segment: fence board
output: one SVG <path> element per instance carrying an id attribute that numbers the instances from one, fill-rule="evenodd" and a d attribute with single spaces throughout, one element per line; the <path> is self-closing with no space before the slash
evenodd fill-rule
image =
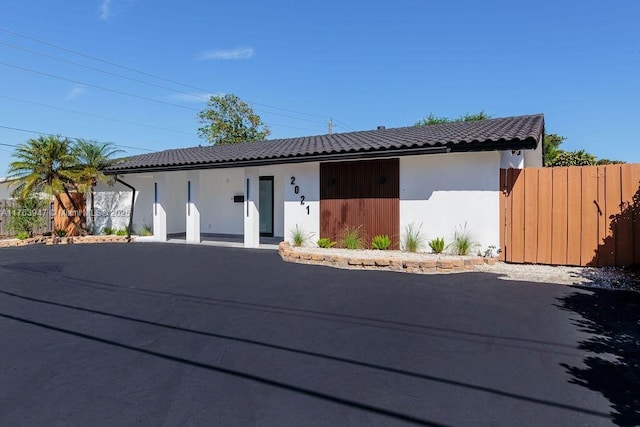
<path id="1" fill-rule="evenodd" d="M 567 168 L 567 257 L 566 261 L 567 265 L 581 265 L 581 252 L 582 242 L 581 238 L 582 234 L 582 206 L 581 202 L 582 186 L 582 168 L 570 168 Z"/>
<path id="2" fill-rule="evenodd" d="M 530 262 L 561 265 L 621 266 L 640 265 L 640 165 L 614 165 L 559 168 L 532 168 L 521 170 L 506 170 L 507 180 L 501 179 L 501 186 L 512 189 L 501 200 L 501 226 L 506 229 L 504 238 L 506 249 L 504 259 L 509 262 Z"/>
<path id="3" fill-rule="evenodd" d="M 567 261 L 568 221 L 567 192 L 568 174 L 567 175 L 568 168 L 561 167 L 559 168 L 551 168 L 552 176 L 552 214 L 551 263 L 558 265 L 565 265 Z"/>
<path id="4" fill-rule="evenodd" d="M 524 197 L 526 208 L 524 212 L 524 262 L 533 263 L 537 263 L 538 243 L 538 214 L 537 203 L 531 203 L 529 198 L 534 197 L 538 194 L 538 170 L 534 170 L 533 173 L 528 173 L 522 176 L 524 180 Z"/>
<path id="5" fill-rule="evenodd" d="M 504 261 L 506 256 L 506 252 L 505 229 L 507 224 L 508 224 L 507 220 L 508 214 L 506 200 L 507 202 L 507 191 L 508 193 L 507 184 L 507 170 L 500 170 L 500 181 L 499 208 L 500 222 L 499 233 L 500 249 L 501 247 L 500 259 Z"/>
<path id="6" fill-rule="evenodd" d="M 525 204 L 524 191 L 525 187 L 524 182 L 524 175 L 522 175 L 522 170 L 514 169 L 511 172 L 510 180 L 513 184 L 513 188 L 511 192 L 512 203 L 511 212 L 512 212 L 511 231 L 510 235 L 511 241 L 510 256 L 513 262 L 524 262 L 524 226 Z"/>
<path id="7" fill-rule="evenodd" d="M 551 263 L 552 226 L 552 170 L 541 168 L 539 174 L 539 186 L 538 201 L 539 205 L 538 210 L 538 216 L 539 220 L 538 229 L 538 263 L 547 264 Z"/>

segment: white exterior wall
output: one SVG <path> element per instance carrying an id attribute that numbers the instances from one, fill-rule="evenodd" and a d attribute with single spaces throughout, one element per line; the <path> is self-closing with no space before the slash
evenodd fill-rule
<path id="1" fill-rule="evenodd" d="M 443 237 L 447 244 L 451 242 L 455 230 L 466 223 L 469 230 L 481 246 L 477 248 L 483 250 L 492 245 L 499 246 L 499 170 L 502 156 L 497 152 L 481 152 L 479 153 L 461 153 L 400 157 L 400 222 L 401 234 L 405 231 L 405 227 L 411 223 L 417 227 L 422 223 L 421 233 L 425 243 L 436 237 Z"/>
<path id="2" fill-rule="evenodd" d="M 165 202 L 163 206 L 166 213 L 166 230 L 167 234 L 178 233 L 186 233 L 186 215 L 187 193 L 187 171 L 164 172 L 164 193 L 163 195 Z"/>
<path id="3" fill-rule="evenodd" d="M 283 170 L 284 198 L 284 239 L 291 242 L 291 231 L 298 225 L 309 237 L 309 244 L 311 244 L 319 238 L 320 231 L 319 180 L 319 162 L 310 163 L 283 165 L 279 166 Z M 296 184 L 299 188 L 299 193 L 295 195 L 295 188 Z M 290 183 L 292 177 L 296 178 L 294 184 Z M 301 196 L 304 196 L 304 206 L 301 202 Z"/>
<path id="4" fill-rule="evenodd" d="M 535 150 L 525 150 L 524 154 L 525 162 L 524 167 L 543 167 L 543 138 L 542 136 Z"/>
<path id="5" fill-rule="evenodd" d="M 15 187 L 10 187 L 11 181 L 4 181 L 0 180 L 0 200 L 6 199 L 10 199 L 11 198 L 11 194 Z"/>
<path id="6" fill-rule="evenodd" d="M 96 231 L 100 232 L 104 227 L 110 227 L 116 229 L 126 229 L 128 225 L 131 203 L 131 190 L 117 182 L 113 185 L 99 184 L 95 190 Z M 128 175 L 121 178 L 136 189 L 133 224 L 134 233 L 138 232 L 144 225 L 153 227 L 153 181 L 150 175 Z M 90 208 L 90 200 L 88 200 L 86 208 Z"/>
<path id="7" fill-rule="evenodd" d="M 244 189 L 243 185 L 244 173 L 243 168 L 204 170 L 199 172 L 200 176 L 200 190 L 197 204 L 200 214 L 200 232 L 205 233 L 234 234 L 243 235 L 243 203 L 234 203 L 233 199 L 234 195 L 244 195 Z"/>

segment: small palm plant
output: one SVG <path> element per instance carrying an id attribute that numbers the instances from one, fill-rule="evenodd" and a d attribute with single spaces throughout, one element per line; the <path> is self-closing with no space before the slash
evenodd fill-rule
<path id="1" fill-rule="evenodd" d="M 391 240 L 388 235 L 378 235 L 373 238 L 371 246 L 373 249 L 380 250 L 388 250 L 391 244 Z"/>
<path id="2" fill-rule="evenodd" d="M 433 253 L 438 254 L 442 253 L 444 251 L 445 247 L 445 242 L 443 238 L 435 238 L 429 242 L 429 245 Z"/>
<path id="3" fill-rule="evenodd" d="M 316 243 L 318 247 L 323 248 L 330 248 L 334 247 L 337 243 L 338 242 L 333 241 L 329 238 L 324 237 L 326 238 L 320 238 Z"/>

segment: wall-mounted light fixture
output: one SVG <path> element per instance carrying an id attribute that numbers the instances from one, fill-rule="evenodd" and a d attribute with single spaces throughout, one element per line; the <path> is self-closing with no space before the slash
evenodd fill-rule
<path id="1" fill-rule="evenodd" d="M 511 150 L 511 154 L 515 156 L 518 155 L 522 154 L 521 153 L 521 150 Z"/>

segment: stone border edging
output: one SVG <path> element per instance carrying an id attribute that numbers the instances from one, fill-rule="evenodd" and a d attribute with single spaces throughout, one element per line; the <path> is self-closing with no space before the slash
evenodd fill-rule
<path id="1" fill-rule="evenodd" d="M 480 257 L 462 258 L 453 258 L 437 260 L 416 260 L 389 258 L 361 258 L 331 254 L 324 254 L 316 252 L 305 252 L 303 247 L 294 250 L 288 242 L 280 242 L 279 247 L 279 254 L 285 262 L 320 265 L 350 269 L 358 269 L 418 273 L 445 273 L 471 271 L 482 265 L 495 265 L 497 259 Z"/>
<path id="2" fill-rule="evenodd" d="M 38 244 L 50 245 L 65 244 L 82 244 L 105 243 L 124 243 L 133 242 L 135 238 L 133 237 L 129 239 L 125 236 L 88 236 L 62 237 L 44 237 L 41 236 L 22 240 L 15 239 L 0 241 L 0 248 L 11 247 L 19 247 Z"/>

